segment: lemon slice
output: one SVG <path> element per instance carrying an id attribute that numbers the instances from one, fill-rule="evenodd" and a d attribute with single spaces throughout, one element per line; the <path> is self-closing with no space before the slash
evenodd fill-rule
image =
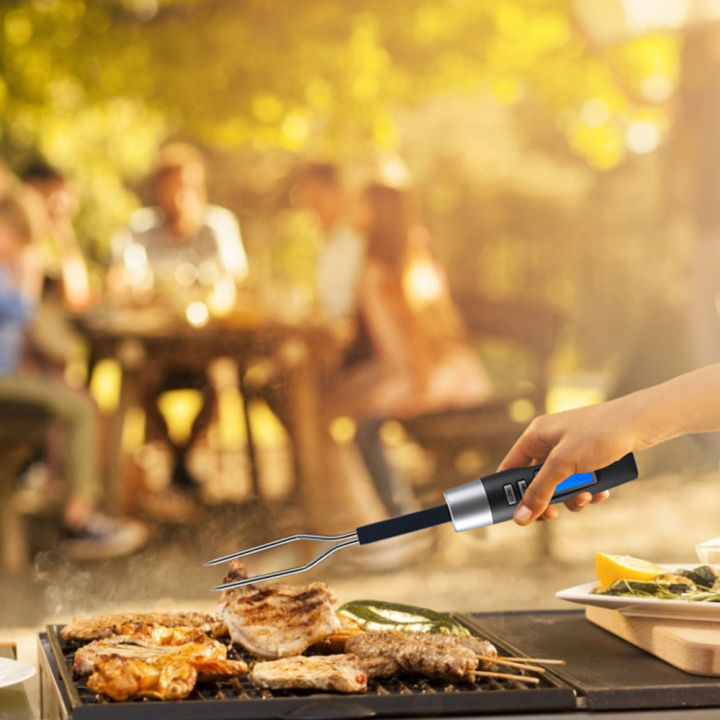
<path id="1" fill-rule="evenodd" d="M 619 579 L 640 580 L 650 580 L 666 572 L 664 568 L 654 563 L 631 556 L 623 555 L 615 555 L 598 552 L 595 558 L 596 574 L 601 584 L 606 588 L 610 586 Z"/>

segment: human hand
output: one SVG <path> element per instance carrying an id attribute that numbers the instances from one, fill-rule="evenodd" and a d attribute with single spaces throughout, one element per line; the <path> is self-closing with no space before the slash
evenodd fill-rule
<path id="1" fill-rule="evenodd" d="M 637 414 L 634 399 L 627 397 L 600 405 L 535 418 L 516 442 L 499 466 L 498 471 L 542 462 L 543 466 L 530 484 L 515 512 L 514 519 L 519 525 L 526 525 L 541 516 L 548 519 L 556 518 L 559 510 L 549 504 L 556 486 L 567 477 L 575 473 L 593 471 L 611 464 L 636 448 L 637 434 L 634 428 L 634 420 Z M 610 495 L 606 491 L 593 495 L 584 491 L 564 503 L 571 511 L 579 511 L 588 504 L 601 502 Z"/>

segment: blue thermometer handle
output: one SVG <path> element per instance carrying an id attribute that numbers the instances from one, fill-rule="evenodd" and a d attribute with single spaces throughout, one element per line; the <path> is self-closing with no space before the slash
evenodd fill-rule
<path id="1" fill-rule="evenodd" d="M 445 497 L 455 529 L 459 531 L 498 523 L 511 519 L 518 504 L 542 465 L 514 468 L 487 476 L 447 491 Z M 556 487 L 551 503 L 562 503 L 584 491 L 596 494 L 637 478 L 638 474 L 633 454 L 629 454 L 609 466 L 590 472 L 571 475 Z"/>
<path id="2" fill-rule="evenodd" d="M 486 526 L 510 520 L 519 502 L 542 465 L 510 469 L 480 478 L 448 490 L 444 493 L 446 504 L 356 528 L 359 544 L 366 544 L 451 521 L 457 532 Z M 606 467 L 590 472 L 571 475 L 556 487 L 550 504 L 564 502 L 582 492 L 596 494 L 637 478 L 638 472 L 633 454 L 629 454 Z"/>

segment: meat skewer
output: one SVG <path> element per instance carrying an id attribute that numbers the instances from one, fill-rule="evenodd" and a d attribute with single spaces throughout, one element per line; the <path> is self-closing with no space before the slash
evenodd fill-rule
<path id="1" fill-rule="evenodd" d="M 530 663 L 541 663 L 547 665 L 565 665 L 566 661 L 561 659 L 539 658 L 527 658 L 522 656 L 512 657 L 498 656 L 497 660 L 511 660 L 515 662 Z"/>
<path id="2" fill-rule="evenodd" d="M 361 633 L 350 638 L 346 644 L 346 652 L 354 654 L 361 658 L 383 657 L 393 660 L 401 672 L 421 674 L 430 677 L 472 681 L 478 664 L 477 652 L 466 645 L 477 647 L 477 643 L 457 642 L 458 638 L 452 636 L 430 635 L 419 633 L 404 633 L 396 631 L 383 631 L 375 633 Z M 459 639 L 466 641 L 479 639 L 467 637 Z M 489 655 L 489 647 L 483 646 Z"/>
<path id="3" fill-rule="evenodd" d="M 547 672 L 546 668 L 537 665 L 507 660 L 500 660 L 496 658 L 478 656 L 478 660 L 483 663 L 484 667 L 498 666 L 498 665 L 502 666 L 515 667 L 515 668 L 527 670 L 541 674 Z"/>
<path id="4" fill-rule="evenodd" d="M 535 677 L 522 675 L 485 671 L 476 671 L 472 674 L 476 677 L 488 677 L 500 679 L 505 679 L 534 684 L 538 684 L 541 680 Z"/>

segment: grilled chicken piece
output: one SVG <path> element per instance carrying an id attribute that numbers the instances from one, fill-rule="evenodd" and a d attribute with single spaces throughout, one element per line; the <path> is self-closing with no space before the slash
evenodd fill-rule
<path id="1" fill-rule="evenodd" d="M 349 654 L 337 654 L 328 656 L 297 656 L 256 663 L 252 669 L 250 677 L 254 683 L 260 687 L 272 689 L 309 689 L 347 693 L 366 692 L 368 676 L 362 662 L 357 656 Z"/>
<path id="2" fill-rule="evenodd" d="M 162 700 L 178 700 L 186 697 L 194 689 L 198 674 L 193 665 L 180 661 L 170 662 L 160 665 L 151 664 L 138 659 L 127 659 L 117 657 L 100 662 L 87 682 L 89 689 L 96 693 L 101 693 L 117 701 L 123 701 L 133 697 L 150 697 Z"/>
<path id="3" fill-rule="evenodd" d="M 475 651 L 459 642 L 456 636 L 431 635 L 422 633 L 406 633 L 395 631 L 361 633 L 350 638 L 346 644 L 346 652 L 354 654 L 361 658 L 371 658 L 380 657 L 392 660 L 396 663 L 400 672 L 414 673 L 436 678 L 474 680 L 474 673 L 478 664 L 478 656 Z"/>
<path id="4" fill-rule="evenodd" d="M 116 635 L 130 635 L 142 631 L 145 626 L 154 625 L 172 628 L 181 626 L 210 634 L 216 637 L 222 637 L 227 635 L 227 629 L 223 622 L 208 614 L 196 612 L 165 612 L 163 613 L 137 613 L 102 615 L 79 619 L 75 618 L 61 630 L 61 637 L 67 641 L 77 641 L 86 642 Z"/>
<path id="5" fill-rule="evenodd" d="M 151 664 L 164 663 L 173 660 L 183 660 L 197 666 L 205 662 L 218 661 L 236 662 L 227 667 L 237 670 L 232 675 L 242 674 L 248 670 L 244 661 L 227 661 L 227 646 L 205 635 L 193 642 L 175 645 L 156 645 L 142 638 L 120 636 L 91 642 L 76 651 L 73 662 L 73 671 L 75 675 L 85 675 L 93 672 L 98 662 L 105 661 L 113 657 L 139 659 Z"/>
<path id="6" fill-rule="evenodd" d="M 226 624 L 233 642 L 240 644 L 257 657 L 268 659 L 274 659 L 298 655 L 312 645 L 340 629 L 340 623 L 335 612 L 338 603 L 335 595 L 325 583 L 315 582 L 307 586 L 295 587 L 282 583 L 273 583 L 259 587 L 251 585 L 225 591 L 221 594 L 217 614 Z M 230 563 L 230 569 L 223 583 L 247 577 L 243 563 L 237 560 Z"/>
<path id="7" fill-rule="evenodd" d="M 135 644 L 149 646 L 175 646 L 193 642 L 203 643 L 210 642 L 218 642 L 211 638 L 204 632 L 192 627 L 169 627 L 162 625 L 152 624 L 134 623 L 126 627 L 131 633 L 123 635 L 114 635 L 91 642 L 90 645 L 97 643 Z M 83 646 L 83 650 L 89 646 Z"/>
<path id="8" fill-rule="evenodd" d="M 93 642 L 77 651 L 73 662 L 73 672 L 81 674 L 91 673 L 86 684 L 93 692 L 102 693 L 115 700 L 124 700 L 130 697 L 152 697 L 160 699 L 179 699 L 187 696 L 194 688 L 197 680 L 208 681 L 234 677 L 247 673 L 248 667 L 244 661 L 226 659 L 227 648 L 217 641 L 207 638 L 207 642 L 170 646 L 141 645 L 121 642 L 117 638 Z"/>

